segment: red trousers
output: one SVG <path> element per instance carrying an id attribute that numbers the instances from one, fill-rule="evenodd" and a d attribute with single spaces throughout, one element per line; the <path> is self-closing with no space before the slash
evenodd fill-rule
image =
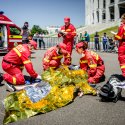
<path id="1" fill-rule="evenodd" d="M 71 57 L 65 57 L 64 55 L 64 64 L 69 65 L 70 65 L 72 60 L 71 56 L 73 47 L 73 43 L 71 41 L 67 42 L 64 41 L 64 43 L 65 43 L 67 47 L 66 50 L 69 52 L 70 56 Z"/>
<path id="2" fill-rule="evenodd" d="M 120 66 L 122 73 L 122 74 L 125 78 L 125 42 L 120 42 L 118 50 L 118 58 Z"/>
<path id="3" fill-rule="evenodd" d="M 104 74 L 105 70 L 105 66 L 103 65 L 99 66 L 97 66 L 96 73 L 95 74 L 91 74 L 87 73 L 89 74 L 88 82 L 91 83 L 99 83 L 101 78 Z"/>
<path id="4" fill-rule="evenodd" d="M 21 67 L 22 68 L 23 67 L 12 65 L 13 64 L 9 64 L 3 61 L 2 64 L 2 66 L 3 70 L 7 73 L 3 74 L 3 78 L 5 81 L 15 85 L 20 85 L 25 84 L 24 74 L 23 76 L 22 71 Z"/>

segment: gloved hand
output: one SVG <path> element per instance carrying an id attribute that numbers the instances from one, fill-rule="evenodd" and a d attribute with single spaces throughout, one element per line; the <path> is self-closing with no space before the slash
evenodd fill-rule
<path id="1" fill-rule="evenodd" d="M 79 66 L 75 65 L 70 65 L 69 68 L 71 70 L 77 70 L 81 67 L 78 65 Z"/>
<path id="2" fill-rule="evenodd" d="M 35 80 L 35 82 L 41 82 L 42 80 L 41 76 L 39 75 L 38 75 Z"/>
<path id="3" fill-rule="evenodd" d="M 74 67 L 74 70 L 76 70 L 80 69 L 80 66 L 78 65 Z"/>
<path id="4" fill-rule="evenodd" d="M 88 80 L 89 83 L 93 83 L 94 85 L 95 81 L 91 76 Z"/>

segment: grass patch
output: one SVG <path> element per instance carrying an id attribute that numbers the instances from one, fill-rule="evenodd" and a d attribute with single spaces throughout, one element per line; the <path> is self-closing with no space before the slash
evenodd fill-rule
<path id="1" fill-rule="evenodd" d="M 111 32 L 111 31 L 118 32 L 118 26 L 113 26 L 115 27 L 111 27 L 106 29 L 99 32 L 98 33 L 100 37 L 101 40 L 101 36 L 102 37 L 104 33 L 106 33 L 108 37 L 114 37 L 114 36 Z M 94 35 L 96 34 L 91 34 L 90 37 L 90 41 L 94 41 Z"/>

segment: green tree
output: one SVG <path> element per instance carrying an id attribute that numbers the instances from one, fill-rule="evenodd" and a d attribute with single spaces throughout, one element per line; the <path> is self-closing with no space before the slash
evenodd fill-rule
<path id="1" fill-rule="evenodd" d="M 48 31 L 47 30 L 43 30 L 43 29 L 39 27 L 41 26 L 35 25 L 34 25 L 31 30 L 31 35 L 33 36 L 36 32 L 41 33 L 48 34 Z"/>

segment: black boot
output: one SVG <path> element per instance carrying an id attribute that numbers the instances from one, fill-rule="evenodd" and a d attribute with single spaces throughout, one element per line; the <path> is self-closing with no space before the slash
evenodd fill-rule
<path id="1" fill-rule="evenodd" d="M 103 75 L 100 79 L 99 83 L 100 82 L 104 82 L 105 80 L 105 75 Z"/>
<path id="2" fill-rule="evenodd" d="M 0 73 L 0 85 L 3 80 L 3 75 L 4 74 Z"/>

